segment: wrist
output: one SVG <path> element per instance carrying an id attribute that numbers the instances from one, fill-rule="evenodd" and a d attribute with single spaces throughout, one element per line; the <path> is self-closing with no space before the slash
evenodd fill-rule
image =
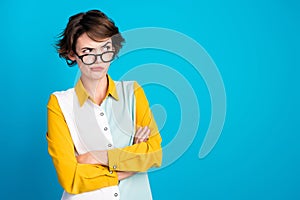
<path id="1" fill-rule="evenodd" d="M 105 150 L 101 151 L 98 151 L 97 154 L 97 159 L 99 163 L 99 164 L 103 165 L 108 166 L 108 152 Z"/>

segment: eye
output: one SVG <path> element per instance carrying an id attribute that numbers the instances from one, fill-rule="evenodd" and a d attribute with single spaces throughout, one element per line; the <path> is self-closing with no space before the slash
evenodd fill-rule
<path id="1" fill-rule="evenodd" d="M 106 45 L 104 48 L 105 51 L 110 51 L 112 49 L 111 45 Z"/>
<path id="2" fill-rule="evenodd" d="M 92 52 L 93 49 L 91 48 L 84 48 L 82 51 L 82 53 L 86 54 Z"/>

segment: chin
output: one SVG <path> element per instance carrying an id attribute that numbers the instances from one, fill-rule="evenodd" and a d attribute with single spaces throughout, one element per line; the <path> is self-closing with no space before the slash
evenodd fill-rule
<path id="1" fill-rule="evenodd" d="M 91 79 L 95 80 L 99 80 L 105 77 L 106 77 L 106 73 L 102 73 L 100 74 L 95 74 L 90 77 Z"/>

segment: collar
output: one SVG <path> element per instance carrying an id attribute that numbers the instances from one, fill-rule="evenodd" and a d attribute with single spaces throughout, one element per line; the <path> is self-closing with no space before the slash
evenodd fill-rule
<path id="1" fill-rule="evenodd" d="M 93 99 L 89 94 L 84 87 L 82 82 L 81 79 L 79 79 L 74 88 L 79 101 L 80 107 L 89 99 L 95 103 Z M 114 82 L 109 75 L 107 75 L 108 83 L 108 88 L 104 99 L 106 99 L 109 95 L 113 97 L 114 99 L 119 100 L 115 84 Z"/>

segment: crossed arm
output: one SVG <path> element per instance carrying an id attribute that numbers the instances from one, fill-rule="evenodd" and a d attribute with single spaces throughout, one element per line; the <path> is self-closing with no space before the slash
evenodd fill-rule
<path id="1" fill-rule="evenodd" d="M 83 164 L 99 164 L 103 166 L 107 166 L 109 165 L 108 158 L 108 154 L 107 150 L 102 150 L 104 151 L 95 151 L 87 152 L 87 153 L 76 156 L 77 162 Z M 150 129 L 146 126 L 144 127 L 139 127 L 136 132 L 135 135 L 134 139 L 133 144 L 138 144 L 142 142 L 146 142 L 148 139 L 150 135 Z M 137 172 L 127 171 L 117 171 L 118 180 L 122 180 L 127 178 L 135 174 Z"/>
<path id="2" fill-rule="evenodd" d="M 90 155 L 96 152 L 89 152 L 86 156 L 85 154 L 75 157 L 74 145 L 67 125 L 55 95 L 51 95 L 48 104 L 48 128 L 47 137 L 49 154 L 51 155 L 57 174 L 59 182 L 68 193 L 75 194 L 86 192 L 109 186 L 117 185 L 119 180 L 126 178 L 132 175 L 136 172 L 141 172 L 146 171 L 152 167 L 161 165 L 162 156 L 161 143 L 161 138 L 154 119 L 150 110 L 148 102 L 142 89 L 135 90 L 136 100 L 136 127 L 148 127 L 143 131 L 136 134 L 135 142 L 132 146 L 128 146 L 124 148 L 117 148 L 106 151 L 98 152 L 100 154 L 95 157 Z"/>

